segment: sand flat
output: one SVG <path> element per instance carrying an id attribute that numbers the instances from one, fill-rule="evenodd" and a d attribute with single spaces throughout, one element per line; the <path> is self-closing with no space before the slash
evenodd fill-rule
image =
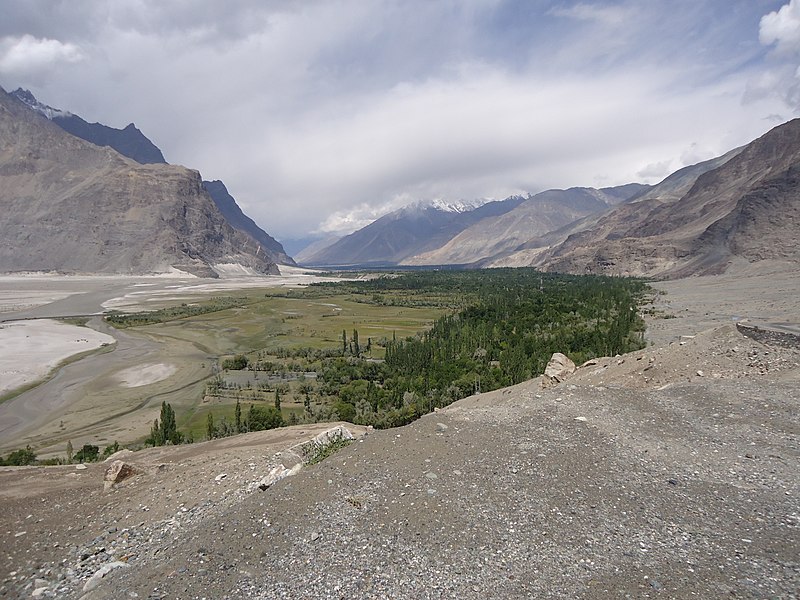
<path id="1" fill-rule="evenodd" d="M 85 327 L 70 325 L 49 319 L 14 321 L 0 324 L 0 395 L 32 382 L 43 378 L 62 361 L 76 354 L 95 349 L 115 342 L 113 337 Z"/>
<path id="2" fill-rule="evenodd" d="M 161 363 L 131 367 L 117 373 L 115 377 L 124 387 L 138 387 L 147 385 L 161 381 L 171 376 L 177 370 L 175 365 Z"/>

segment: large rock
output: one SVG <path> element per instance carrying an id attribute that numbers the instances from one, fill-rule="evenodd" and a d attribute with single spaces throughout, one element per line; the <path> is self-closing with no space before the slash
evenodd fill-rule
<path id="1" fill-rule="evenodd" d="M 138 470 L 132 465 L 121 460 L 115 460 L 106 470 L 104 477 L 104 490 L 107 491 L 111 490 L 116 484 L 138 473 Z"/>
<path id="2" fill-rule="evenodd" d="M 561 353 L 554 353 L 547 365 L 544 374 L 554 382 L 559 382 L 563 381 L 571 374 L 575 372 L 576 366 L 574 362 L 565 355 Z"/>

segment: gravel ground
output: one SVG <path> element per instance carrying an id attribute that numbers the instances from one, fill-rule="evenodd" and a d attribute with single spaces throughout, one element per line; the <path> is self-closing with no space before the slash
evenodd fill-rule
<path id="1" fill-rule="evenodd" d="M 321 431 L 305 427 L 253 434 L 191 446 L 147 450 L 124 458 L 140 472 L 104 494 L 103 466 L 0 470 L 0 598 L 255 598 L 468 598 L 798 598 L 800 575 L 800 350 L 784 336 L 746 336 L 732 323 L 696 335 L 669 336 L 672 341 L 631 354 L 594 360 L 558 385 L 539 378 L 514 387 L 465 399 L 401 429 L 353 432 L 362 437 L 324 461 L 267 487 L 258 485 L 275 466 L 291 467 L 299 458 L 287 448 Z M 683 317 L 681 332 L 691 324 Z"/>

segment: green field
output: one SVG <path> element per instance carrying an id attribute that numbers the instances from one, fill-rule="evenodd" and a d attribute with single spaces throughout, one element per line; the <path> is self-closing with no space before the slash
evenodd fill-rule
<path id="1" fill-rule="evenodd" d="M 179 426 L 196 439 L 205 438 L 207 416 L 210 411 L 218 424 L 223 418 L 232 421 L 235 401 L 273 405 L 276 384 L 266 389 L 225 390 L 218 394 L 208 394 L 207 384 L 218 372 L 223 379 L 236 379 L 236 373 L 218 368 L 225 359 L 237 354 L 245 354 L 251 361 L 266 360 L 287 364 L 293 361 L 280 356 L 302 348 L 323 351 L 336 351 L 341 348 L 343 331 L 349 338 L 356 329 L 366 345 L 370 340 L 369 358 L 379 360 L 384 356 L 386 340 L 412 336 L 431 327 L 434 321 L 448 311 L 440 296 L 431 295 L 431 306 L 405 306 L 365 303 L 359 294 L 336 293 L 335 289 L 324 288 L 311 291 L 250 290 L 229 298 L 216 298 L 192 304 L 191 312 L 200 313 L 181 317 L 182 307 L 165 307 L 156 312 L 126 315 L 123 326 L 140 335 L 145 335 L 169 347 L 190 345 L 206 356 L 210 367 L 207 378 L 177 393 L 158 397 L 171 402 L 176 409 Z M 286 422 L 300 422 L 304 416 L 304 400 L 296 398 L 300 382 L 279 378 L 286 388 L 281 404 L 281 411 Z M 311 404 L 316 410 L 324 407 L 329 401 L 316 394 Z M 119 318 L 115 316 L 109 322 L 117 326 Z M 310 367 L 306 361 L 302 369 Z"/>

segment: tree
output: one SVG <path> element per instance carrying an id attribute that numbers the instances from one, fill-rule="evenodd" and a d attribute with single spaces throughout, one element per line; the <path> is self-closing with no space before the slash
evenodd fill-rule
<path id="1" fill-rule="evenodd" d="M 343 330 L 342 335 L 342 355 L 344 355 L 347 353 L 348 347 L 346 330 Z"/>
<path id="2" fill-rule="evenodd" d="M 68 441 L 66 447 L 66 459 L 67 463 L 71 463 L 73 461 L 74 453 L 73 446 L 71 442 L 72 441 Z"/>
<path id="3" fill-rule="evenodd" d="M 207 439 L 212 440 L 215 436 L 216 432 L 214 422 L 213 414 L 210 411 L 207 416 L 206 433 L 207 431 Z M 238 401 L 237 404 L 238 406 Z"/>
<path id="4" fill-rule="evenodd" d="M 154 446 L 161 446 L 170 443 L 176 445 L 182 443 L 183 439 L 183 434 L 178 431 L 174 411 L 169 403 L 162 402 L 160 418 L 155 420 L 151 430 L 150 436 L 144 442 Z"/>
<path id="5" fill-rule="evenodd" d="M 4 462 L 6 465 L 13 466 L 29 465 L 34 463 L 36 459 L 36 456 L 29 444 L 26 448 L 16 450 L 10 453 Z"/>
<path id="6" fill-rule="evenodd" d="M 248 358 L 245 355 L 239 354 L 232 357 L 234 358 L 224 360 L 221 365 L 223 369 L 230 370 L 243 370 L 247 368 L 249 364 Z"/>
<path id="7" fill-rule="evenodd" d="M 275 393 L 274 406 L 275 409 L 280 410 L 281 408 L 281 402 L 280 389 L 276 387 Z"/>
<path id="8" fill-rule="evenodd" d="M 99 455 L 99 447 L 95 445 L 86 444 L 75 454 L 75 460 L 81 463 L 89 462 L 93 462 L 97 460 Z"/>
<path id="9" fill-rule="evenodd" d="M 237 398 L 235 409 L 235 425 L 237 433 L 241 433 L 243 430 L 242 424 L 242 420 L 241 407 L 239 399 Z"/>
<path id="10" fill-rule="evenodd" d="M 353 332 L 352 344 L 353 350 L 353 355 L 360 358 L 360 353 L 359 338 L 357 329 L 354 329 Z"/>
<path id="11" fill-rule="evenodd" d="M 282 414 L 278 409 L 268 406 L 261 406 L 251 405 L 248 414 L 249 431 L 258 431 L 276 428 L 284 425 Z"/>
<path id="12" fill-rule="evenodd" d="M 113 444 L 107 445 L 104 449 L 102 453 L 103 457 L 107 457 L 119 451 L 120 447 L 119 443 L 115 440 Z"/>

